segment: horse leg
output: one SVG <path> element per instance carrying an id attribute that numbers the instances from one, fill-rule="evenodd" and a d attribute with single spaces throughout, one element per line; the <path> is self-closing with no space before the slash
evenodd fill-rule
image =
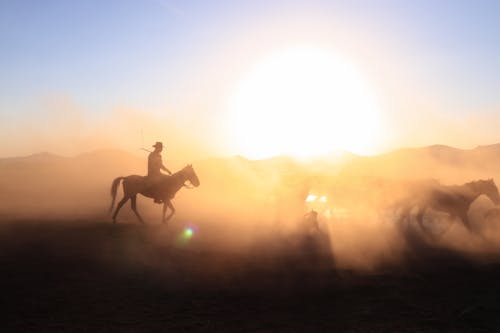
<path id="1" fill-rule="evenodd" d="M 170 200 L 166 200 L 164 201 L 163 210 L 163 214 L 162 223 L 166 223 L 174 214 L 175 213 L 175 209 L 172 204 Z M 165 217 L 165 215 L 168 207 L 171 211 L 167 217 Z"/>
<path id="2" fill-rule="evenodd" d="M 137 195 L 133 195 L 131 198 L 131 205 L 132 209 L 137 217 L 138 217 L 139 221 L 143 224 L 144 224 L 144 222 L 142 218 L 137 210 L 136 203 Z"/>
<path id="3" fill-rule="evenodd" d="M 165 223 L 165 216 L 167 209 L 168 206 L 166 201 L 165 200 L 163 205 L 162 212 L 162 223 Z"/>
<path id="4" fill-rule="evenodd" d="M 128 196 L 124 196 L 120 202 L 119 202 L 115 211 L 113 215 L 113 223 L 116 223 L 116 217 L 119 211 L 124 204 L 128 201 L 130 197 Z"/>

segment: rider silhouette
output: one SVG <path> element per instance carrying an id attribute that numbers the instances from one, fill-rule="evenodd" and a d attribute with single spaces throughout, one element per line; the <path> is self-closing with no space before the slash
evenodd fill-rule
<path id="1" fill-rule="evenodd" d="M 164 175 L 161 170 L 167 171 L 170 176 L 172 174 L 170 170 L 164 166 L 162 160 L 161 153 L 163 149 L 163 145 L 162 142 L 157 142 L 152 146 L 156 149 L 148 155 L 148 172 L 147 177 L 150 189 L 152 188 L 161 180 Z M 155 198 L 154 203 L 161 203 L 162 200 Z"/>
<path id="2" fill-rule="evenodd" d="M 304 217 L 304 221 L 305 221 L 307 225 L 306 226 L 308 229 L 312 227 L 317 231 L 320 231 L 318 217 L 318 212 L 317 212 L 313 209 L 311 209 L 311 211 L 305 214 Z"/>

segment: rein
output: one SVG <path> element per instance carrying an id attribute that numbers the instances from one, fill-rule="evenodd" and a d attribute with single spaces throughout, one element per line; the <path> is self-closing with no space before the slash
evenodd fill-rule
<path id="1" fill-rule="evenodd" d="M 182 186 L 187 189 L 194 189 L 195 187 L 186 183 L 188 180 L 187 178 L 183 183 Z M 183 174 L 182 174 L 183 176 L 185 175 Z"/>

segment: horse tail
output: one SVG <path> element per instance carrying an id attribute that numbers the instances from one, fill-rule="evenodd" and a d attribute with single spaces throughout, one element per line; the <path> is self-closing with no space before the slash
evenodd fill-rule
<path id="1" fill-rule="evenodd" d="M 112 182 L 111 191 L 112 200 L 111 205 L 109 211 L 110 212 L 111 212 L 114 206 L 115 201 L 117 192 L 117 189 L 120 183 L 125 177 L 118 177 Z"/>

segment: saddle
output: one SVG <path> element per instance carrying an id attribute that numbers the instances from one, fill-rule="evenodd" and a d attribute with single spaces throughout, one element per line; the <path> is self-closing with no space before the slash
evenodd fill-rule
<path id="1" fill-rule="evenodd" d="M 165 198 L 165 194 L 162 190 L 163 187 L 161 185 L 170 177 L 166 175 L 159 175 L 157 176 L 144 176 L 145 188 L 145 194 L 154 199 L 154 203 L 158 203 L 159 204 L 163 203 Z"/>

